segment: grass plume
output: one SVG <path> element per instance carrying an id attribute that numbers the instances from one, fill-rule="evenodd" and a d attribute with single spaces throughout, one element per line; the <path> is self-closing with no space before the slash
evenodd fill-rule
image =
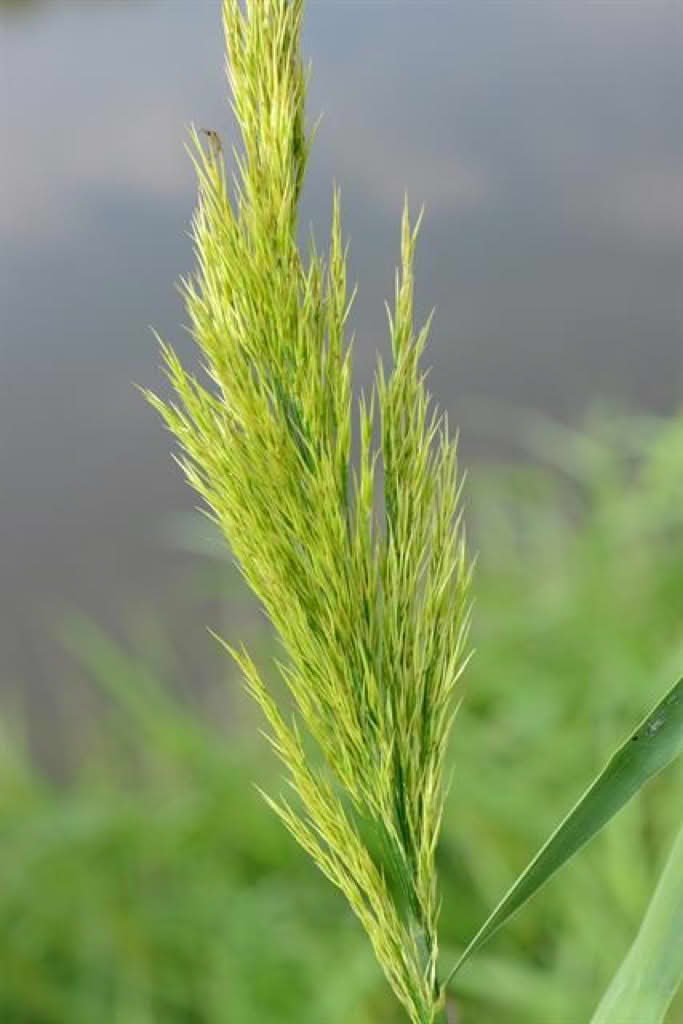
<path id="1" fill-rule="evenodd" d="M 349 309 L 339 191 L 333 193 L 330 251 L 326 261 L 312 243 L 306 265 L 296 245 L 297 212 L 311 140 L 305 129 L 306 76 L 299 53 L 303 0 L 250 0 L 245 11 L 237 0 L 224 0 L 223 12 L 233 109 L 242 132 L 243 152 L 232 151 L 236 170 L 231 198 L 221 148 L 212 134 L 206 147 L 193 129 L 190 150 L 197 172 L 199 197 L 192 228 L 198 269 L 182 286 L 192 331 L 201 353 L 207 384 L 186 371 L 170 346 L 161 342 L 166 371 L 176 396 L 170 403 L 146 393 L 180 443 L 180 464 L 226 537 L 243 574 L 279 633 L 288 660 L 279 666 L 293 700 L 293 711 L 279 705 L 262 681 L 247 651 L 229 648 L 268 721 L 270 741 L 286 769 L 294 798 L 265 796 L 296 839 L 345 896 L 365 928 L 388 979 L 415 1024 L 435 1022 L 443 1010 L 443 994 L 436 978 L 438 897 L 434 859 L 444 799 L 444 763 L 458 680 L 465 662 L 471 570 L 465 547 L 455 442 L 430 401 L 420 363 L 430 323 L 415 334 L 413 323 L 413 256 L 420 219 L 413 225 L 405 203 L 394 309 L 388 310 L 393 360 L 388 373 L 379 362 L 369 401 L 361 397 L 358 411 L 359 459 L 352 465 L 353 402 L 351 384 L 352 343 L 344 335 Z M 383 472 L 383 518 L 375 513 L 380 461 Z M 307 737 L 313 740 L 322 757 L 312 759 Z M 379 448 L 372 442 L 378 424 Z"/>

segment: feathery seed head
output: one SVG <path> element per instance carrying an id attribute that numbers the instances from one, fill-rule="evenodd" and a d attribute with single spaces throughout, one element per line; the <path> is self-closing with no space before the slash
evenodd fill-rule
<path id="1" fill-rule="evenodd" d="M 420 362 L 430 322 L 415 337 L 413 325 L 413 255 L 422 212 L 412 226 L 406 200 L 401 225 L 401 256 L 393 312 L 387 308 L 394 361 L 387 375 L 380 363 L 370 397 L 359 402 L 359 460 L 352 466 L 351 346 L 344 333 L 353 295 L 348 298 L 339 191 L 333 191 L 330 253 L 326 264 L 312 243 L 307 270 L 296 246 L 296 217 L 310 143 L 303 124 L 306 81 L 299 50 L 303 0 L 249 0 L 244 11 L 238 0 L 224 0 L 223 11 L 233 108 L 242 132 L 243 153 L 232 152 L 237 171 L 230 196 L 220 138 L 211 129 L 206 149 L 193 128 L 190 151 L 197 174 L 199 197 L 192 228 L 198 272 L 181 287 L 210 388 L 185 371 L 172 349 L 162 343 L 163 360 L 178 403 L 148 396 L 180 443 L 182 468 L 223 530 L 244 575 L 278 631 L 289 660 L 280 670 L 293 698 L 294 716 L 289 721 L 265 686 L 247 652 L 230 650 L 268 721 L 272 746 L 286 768 L 296 800 L 265 798 L 331 881 L 340 888 L 363 924 L 389 980 L 415 1024 L 436 1021 L 444 1000 L 436 980 L 438 899 L 434 858 L 443 806 L 443 769 L 458 680 L 465 663 L 471 570 L 464 543 L 455 442 L 431 404 Z M 300 736 L 304 730 L 316 741 L 324 760 L 321 768 L 310 765 Z M 375 517 L 378 460 L 383 464 L 383 520 Z M 381 444 L 374 450 L 373 431 L 378 418 Z"/>

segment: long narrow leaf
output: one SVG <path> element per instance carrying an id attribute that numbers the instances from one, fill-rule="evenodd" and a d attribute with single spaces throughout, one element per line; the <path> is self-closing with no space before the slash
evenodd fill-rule
<path id="1" fill-rule="evenodd" d="M 635 940 L 603 997 L 590 1024 L 620 1024 L 625 1021 L 636 1021 L 640 1024 L 661 1024 L 668 1008 L 683 978 L 683 830 L 682 826 Z"/>
<path id="2" fill-rule="evenodd" d="M 595 780 L 518 878 L 474 937 L 446 979 L 446 986 L 474 951 L 478 949 L 567 861 L 607 823 L 645 783 L 680 755 L 683 750 L 683 677 L 670 690 L 612 757 L 603 771 Z"/>

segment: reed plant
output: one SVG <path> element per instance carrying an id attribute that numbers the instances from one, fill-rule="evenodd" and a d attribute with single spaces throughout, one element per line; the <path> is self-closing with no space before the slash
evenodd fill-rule
<path id="1" fill-rule="evenodd" d="M 200 188 L 193 229 L 198 271 L 181 283 L 192 332 L 202 355 L 202 378 L 187 371 L 171 347 L 161 342 L 173 400 L 146 393 L 180 443 L 179 463 L 227 539 L 242 573 L 275 627 L 286 657 L 278 666 L 291 700 L 276 700 L 247 651 L 227 645 L 268 722 L 270 742 L 285 768 L 292 796 L 264 794 L 268 803 L 326 876 L 341 890 L 368 934 L 378 961 L 413 1024 L 444 1022 L 447 983 L 466 960 L 651 776 L 680 752 L 683 689 L 672 690 L 620 749 L 488 918 L 445 980 L 437 974 L 439 897 L 435 860 L 445 796 L 444 777 L 449 734 L 458 705 L 460 677 L 466 664 L 472 570 L 460 508 L 461 485 L 454 437 L 430 400 L 421 363 L 430 323 L 416 332 L 413 322 L 413 258 L 421 215 L 413 222 L 405 203 L 393 310 L 387 308 L 393 360 L 388 371 L 380 360 L 370 396 L 361 398 L 354 423 L 351 378 L 352 343 L 344 333 L 350 307 L 338 190 L 333 191 L 330 253 L 323 259 L 312 240 L 306 263 L 297 246 L 297 213 L 311 140 L 305 125 L 306 76 L 299 53 L 303 0 L 251 0 L 244 11 L 237 0 L 224 0 L 223 13 L 233 109 L 242 133 L 243 152 L 232 151 L 237 173 L 228 181 L 220 137 L 211 129 L 204 141 L 193 128 L 190 149 Z"/>

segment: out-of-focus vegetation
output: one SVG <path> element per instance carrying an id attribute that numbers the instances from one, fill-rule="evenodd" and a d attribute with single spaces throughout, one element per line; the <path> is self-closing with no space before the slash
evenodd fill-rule
<path id="1" fill-rule="evenodd" d="M 257 718 L 233 686 L 224 697 L 240 727 L 227 728 L 172 696 L 142 655 L 117 648 L 99 628 L 81 619 L 70 621 L 65 642 L 105 698 L 72 782 L 60 787 L 40 776 L 32 757 L 21 753 L 16 722 L 7 717 L 0 739 L 0 1017 L 3 1024 L 242 1024 L 276 1022 L 397 1024 L 402 1018 L 359 927 L 338 894 L 313 867 L 262 801 L 251 782 L 277 788 L 278 767 L 256 734 Z M 452 744 L 453 778 L 438 859 L 443 896 L 442 935 L 446 968 L 499 897 L 622 739 L 683 666 L 683 418 L 664 421 L 594 416 L 580 435 L 546 422 L 525 421 L 526 442 L 537 461 L 475 468 L 468 479 L 469 518 L 480 555 L 475 584 L 474 657 Z M 682 816 L 683 767 L 679 762 L 648 786 L 457 978 L 456 1003 L 460 1023 L 578 1024 L 587 1020 L 632 940 Z M 668 1014 L 671 1024 L 683 1020 L 681 996 Z"/>
<path id="2" fill-rule="evenodd" d="M 42 6 L 42 0 L 0 0 L 0 17 L 6 14 L 7 16 L 22 15 L 35 12 L 38 8 Z"/>

